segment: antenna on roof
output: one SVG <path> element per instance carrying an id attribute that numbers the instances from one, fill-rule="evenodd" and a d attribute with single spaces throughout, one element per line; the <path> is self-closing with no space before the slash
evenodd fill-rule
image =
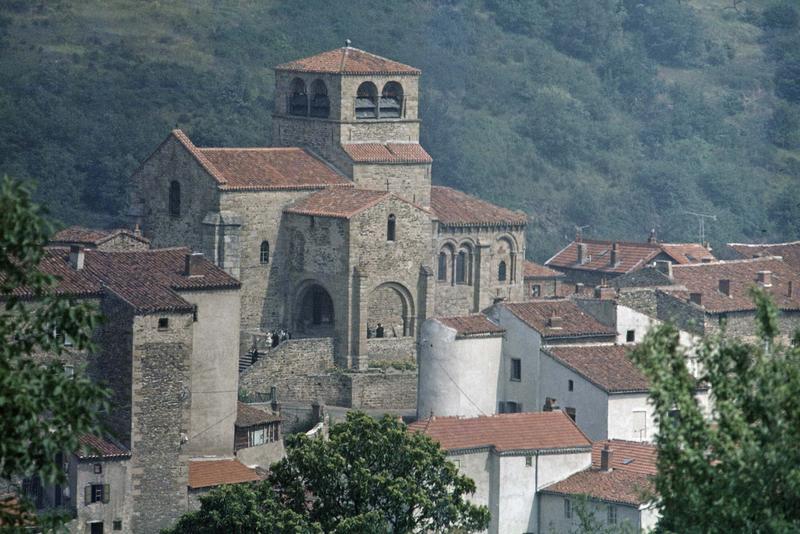
<path id="1" fill-rule="evenodd" d="M 349 38 L 345 40 L 345 46 L 349 48 L 351 45 L 352 42 Z"/>
<path id="2" fill-rule="evenodd" d="M 690 215 L 696 216 L 698 218 L 699 228 L 699 243 L 704 246 L 706 242 L 705 239 L 705 219 L 709 219 L 713 221 L 718 220 L 716 215 L 705 214 L 694 212 L 688 210 L 684 210 L 684 212 Z"/>

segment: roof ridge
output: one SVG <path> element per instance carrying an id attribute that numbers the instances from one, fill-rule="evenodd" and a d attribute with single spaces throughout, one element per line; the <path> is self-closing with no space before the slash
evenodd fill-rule
<path id="1" fill-rule="evenodd" d="M 770 247 L 781 246 L 796 245 L 800 245 L 800 240 L 793 241 L 780 243 L 755 244 L 751 243 L 727 243 L 726 246 L 737 246 L 758 247 Z"/>
<path id="2" fill-rule="evenodd" d="M 771 255 L 769 256 L 765 256 L 750 258 L 745 258 L 729 260 L 719 260 L 705 263 L 683 264 L 673 265 L 673 269 L 678 268 L 693 268 L 713 266 L 724 265 L 748 263 L 753 263 L 765 261 L 779 261 L 783 262 L 783 257 L 779 255 Z"/>
<path id="3" fill-rule="evenodd" d="M 173 129 L 170 134 L 178 140 L 197 161 L 219 184 L 227 184 L 227 181 L 219 171 L 192 142 L 186 134 L 180 129 Z"/>
<path id="4" fill-rule="evenodd" d="M 195 147 L 195 149 L 202 152 L 207 151 L 280 151 L 301 151 L 306 150 L 302 147 L 298 147 L 293 146 L 289 147 Z"/>

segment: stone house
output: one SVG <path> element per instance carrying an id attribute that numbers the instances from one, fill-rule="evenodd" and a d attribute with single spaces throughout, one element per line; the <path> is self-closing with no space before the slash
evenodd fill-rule
<path id="1" fill-rule="evenodd" d="M 234 436 L 234 452 L 238 460 L 242 463 L 249 466 L 260 466 L 266 468 L 278 461 L 285 456 L 283 441 L 282 420 L 281 416 L 244 403 L 238 402 Z"/>
<path id="2" fill-rule="evenodd" d="M 69 247 L 75 245 L 88 249 L 94 249 L 111 252 L 117 251 L 146 250 L 150 248 L 150 241 L 141 235 L 141 231 L 137 228 L 133 230 L 122 228 L 111 230 L 103 230 L 93 229 L 77 226 L 72 226 L 55 233 L 48 243 L 52 246 L 58 246 Z"/>
<path id="3" fill-rule="evenodd" d="M 241 281 L 240 353 L 250 349 L 253 337 L 279 328 L 291 331 L 294 338 L 333 338 L 332 354 L 325 354 L 329 366 L 366 370 L 371 360 L 414 359 L 419 327 L 429 317 L 473 314 L 501 300 L 522 301 L 526 216 L 445 187 L 431 185 L 431 158 L 419 143 L 418 93 L 420 70 L 348 46 L 277 66 L 272 148 L 197 148 L 183 132 L 174 130 L 133 175 L 134 191 L 130 212 L 156 246 L 189 245 Z"/>
<path id="4" fill-rule="evenodd" d="M 562 285 L 565 275 L 560 272 L 529 260 L 525 260 L 523 265 L 524 275 L 525 294 L 528 299 L 550 298 L 562 296 L 563 292 Z"/>
<path id="5" fill-rule="evenodd" d="M 569 417 L 561 412 L 538 412 L 474 417 L 470 418 L 452 417 L 434 417 L 411 424 L 408 429 L 423 433 L 439 443 L 446 452 L 448 460 L 456 464 L 460 473 L 471 478 L 476 483 L 476 492 L 469 498 L 474 503 L 487 506 L 491 514 L 491 521 L 487 533 L 517 533 L 540 532 L 541 521 L 537 491 L 591 466 L 591 442 Z"/>
<path id="6" fill-rule="evenodd" d="M 593 442 L 591 467 L 546 487 L 539 491 L 542 532 L 554 532 L 559 533 L 572 532 L 579 524 L 577 508 L 585 505 L 585 511 L 594 515 L 595 520 L 609 528 L 632 528 L 634 532 L 649 532 L 656 526 L 659 515 L 654 503 L 656 498 L 652 478 L 657 472 L 656 464 L 657 450 L 652 445 L 621 440 L 606 440 Z"/>
<path id="7" fill-rule="evenodd" d="M 736 252 L 741 259 L 747 259 L 768 256 L 778 256 L 796 271 L 800 272 L 800 241 L 793 242 L 762 244 L 754 244 L 732 243 L 726 244 L 729 248 Z"/>

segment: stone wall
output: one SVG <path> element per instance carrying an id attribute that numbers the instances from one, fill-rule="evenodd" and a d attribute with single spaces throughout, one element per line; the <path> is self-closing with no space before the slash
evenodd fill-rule
<path id="1" fill-rule="evenodd" d="M 721 332 L 724 322 L 724 330 L 727 335 L 755 343 L 758 339 L 758 334 L 756 324 L 755 311 L 743 311 L 741 312 L 731 312 L 723 314 L 716 314 L 706 313 L 704 325 L 707 333 L 714 334 Z M 778 314 L 778 327 L 780 334 L 780 338 L 783 343 L 789 343 L 793 335 L 800 327 L 800 312 L 794 311 L 780 310 Z"/>
<path id="2" fill-rule="evenodd" d="M 413 203 L 423 206 L 430 206 L 431 176 L 431 165 L 426 163 L 406 164 L 361 164 L 353 164 L 353 180 L 358 188 L 377 190 L 388 190 Z"/>
<path id="3" fill-rule="evenodd" d="M 416 360 L 417 345 L 415 337 L 399 337 L 397 338 L 376 338 L 368 339 L 367 344 L 367 349 L 370 362 L 381 361 L 407 361 L 412 362 Z"/>
<path id="4" fill-rule="evenodd" d="M 386 372 L 351 373 L 347 375 L 351 381 L 351 407 L 362 409 L 396 409 L 405 408 L 412 409 L 416 407 L 417 389 L 417 371 L 395 371 L 391 370 Z"/>
<path id="5" fill-rule="evenodd" d="M 658 306 L 655 288 L 631 288 L 629 289 L 621 289 L 618 294 L 617 300 L 620 305 L 626 306 L 654 318 L 658 317 Z"/>
<path id="6" fill-rule="evenodd" d="M 122 251 L 140 251 L 149 250 L 150 246 L 148 243 L 137 239 L 129 235 L 123 234 L 119 234 L 98 246 L 97 249 L 101 251 L 109 251 L 113 252 Z"/>
<path id="7" fill-rule="evenodd" d="M 525 291 L 526 298 L 531 299 L 556 297 L 560 296 L 561 278 L 552 278 L 548 277 L 540 278 L 529 277 L 524 279 Z M 534 295 L 534 286 L 539 286 L 539 292 L 538 296 Z"/>
<path id="8" fill-rule="evenodd" d="M 705 326 L 706 320 L 706 315 L 700 307 L 660 290 L 655 292 L 656 297 L 657 311 L 656 318 L 663 321 L 674 323 L 680 330 L 685 330 L 693 334 L 702 335 L 706 332 Z"/>

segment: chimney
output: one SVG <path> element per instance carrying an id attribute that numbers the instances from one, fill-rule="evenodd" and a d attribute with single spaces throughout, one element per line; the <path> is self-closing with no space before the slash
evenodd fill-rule
<path id="1" fill-rule="evenodd" d="M 613 451 L 610 447 L 608 443 L 606 443 L 601 451 L 600 458 L 600 467 L 601 471 L 608 472 L 612 471 L 613 469 L 611 466 L 613 459 Z"/>
<path id="2" fill-rule="evenodd" d="M 557 400 L 555 398 L 547 397 L 544 404 L 543 409 L 544 412 L 550 412 L 558 410 Z"/>
<path id="3" fill-rule="evenodd" d="M 584 284 L 580 282 L 579 282 L 575 284 L 575 294 L 579 295 L 583 292 Z"/>
<path id="4" fill-rule="evenodd" d="M 718 284 L 719 292 L 729 297 L 731 296 L 731 279 L 720 279 Z"/>
<path id="5" fill-rule="evenodd" d="M 610 254 L 610 263 L 612 267 L 619 266 L 620 262 L 618 255 L 618 246 L 617 242 L 613 242 Z"/>
<path id="6" fill-rule="evenodd" d="M 595 287 L 595 298 L 602 300 L 610 300 L 616 297 L 616 292 L 614 288 L 604 285 Z"/>
<path id="7" fill-rule="evenodd" d="M 85 255 L 84 248 L 79 245 L 71 245 L 70 247 L 69 262 L 71 267 L 75 270 L 82 270 L 84 267 Z"/>
<path id="8" fill-rule="evenodd" d="M 757 280 L 759 284 L 763 287 L 772 287 L 771 278 L 771 271 L 767 270 L 757 272 Z"/>
<path id="9" fill-rule="evenodd" d="M 650 232 L 647 242 L 651 244 L 656 244 L 657 242 L 656 231 L 653 227 Z"/>
<path id="10" fill-rule="evenodd" d="M 547 326 L 550 328 L 559 329 L 563 327 L 563 319 L 554 312 L 547 322 Z"/>
<path id="11" fill-rule="evenodd" d="M 185 276 L 203 276 L 199 271 L 199 267 L 202 262 L 203 258 L 203 253 L 188 253 L 185 257 L 185 267 L 184 272 Z"/>
<path id="12" fill-rule="evenodd" d="M 584 265 L 590 261 L 588 250 L 588 245 L 580 241 L 577 245 L 577 263 L 580 265 Z"/>
<path id="13" fill-rule="evenodd" d="M 142 233 L 139 224 L 137 223 L 134 228 L 133 233 L 136 237 L 142 237 Z"/>
<path id="14" fill-rule="evenodd" d="M 702 293 L 690 293 L 689 296 L 689 301 L 693 303 L 702 306 Z"/>
<path id="15" fill-rule="evenodd" d="M 672 262 L 669 260 L 657 260 L 654 262 L 654 266 L 657 271 L 662 273 L 670 279 L 674 278 L 673 277 Z"/>

